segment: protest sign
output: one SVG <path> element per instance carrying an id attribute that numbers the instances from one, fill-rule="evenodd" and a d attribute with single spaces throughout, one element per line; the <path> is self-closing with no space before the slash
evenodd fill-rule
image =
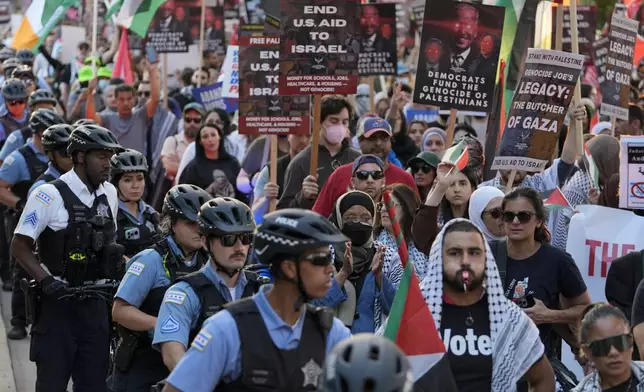
<path id="1" fill-rule="evenodd" d="M 236 111 L 238 107 L 238 100 L 236 99 L 225 98 L 222 96 L 223 82 L 219 82 L 214 84 L 193 89 L 192 93 L 194 100 L 204 106 L 207 111 L 211 111 L 213 109 L 218 108 L 226 110 L 228 113 L 232 113 Z"/>
<path id="2" fill-rule="evenodd" d="M 280 0 L 264 0 L 264 3 L 263 3 L 265 15 L 263 35 L 268 36 L 279 36 L 280 32 Z"/>
<path id="3" fill-rule="evenodd" d="M 262 36 L 264 31 L 265 17 L 265 11 L 262 7 L 262 1 L 258 0 L 242 0 L 241 4 L 243 7 L 241 13 L 239 35 L 240 37 L 247 36 Z"/>
<path id="4" fill-rule="evenodd" d="M 239 128 L 241 134 L 310 134 L 310 104 L 308 95 L 300 98 L 305 98 L 304 105 L 294 105 L 293 97 L 285 97 L 279 96 L 279 77 L 280 37 L 240 37 L 240 67 L 241 79 L 240 83 Z"/>
<path id="5" fill-rule="evenodd" d="M 223 81 L 222 96 L 225 98 L 239 98 L 239 46 L 235 45 L 228 45 L 226 56 L 222 68 L 222 73 L 224 76 Z"/>
<path id="6" fill-rule="evenodd" d="M 361 14 L 360 17 L 360 29 L 361 37 L 358 69 L 360 76 L 377 75 L 397 75 L 397 53 L 395 4 L 365 4 L 360 7 Z"/>
<path id="7" fill-rule="evenodd" d="M 577 25 L 578 35 L 579 53 L 585 55 L 586 60 L 590 60 L 592 56 L 592 45 L 595 40 L 596 22 L 596 6 L 577 6 Z M 563 7 L 564 13 L 564 17 L 562 41 L 562 50 L 566 52 L 572 52 L 572 37 L 570 19 L 570 7 Z M 552 6 L 552 20 L 556 21 L 556 15 L 557 7 Z M 552 36 L 555 37 L 556 33 L 556 23 L 552 23 Z M 555 41 L 553 38 L 552 43 L 552 49 L 555 49 Z"/>
<path id="8" fill-rule="evenodd" d="M 414 121 L 425 121 L 426 123 L 430 123 L 438 120 L 439 116 L 439 111 L 436 109 L 408 109 L 405 114 L 406 119 L 408 124 Z"/>
<path id="9" fill-rule="evenodd" d="M 159 7 L 152 21 L 147 33 L 147 45 L 151 45 L 159 53 L 183 53 L 188 52 L 188 46 L 192 44 L 192 39 L 190 31 L 190 22 L 186 13 L 186 9 L 182 6 L 176 7 L 180 1 L 172 0 L 168 0 Z"/>
<path id="10" fill-rule="evenodd" d="M 359 5 L 357 0 L 316 0 L 313 6 L 309 0 L 281 0 L 281 12 L 280 25 L 281 33 L 279 90 L 281 95 L 326 94 L 356 94 L 358 77 L 357 68 L 360 45 L 357 35 L 358 27 L 357 22 Z"/>
<path id="11" fill-rule="evenodd" d="M 605 79 L 606 65 L 606 59 L 608 55 L 608 51 L 609 39 L 607 36 L 602 36 L 593 42 L 593 58 L 596 69 L 597 67 L 598 78 L 598 82 L 600 86 L 604 83 Z"/>
<path id="12" fill-rule="evenodd" d="M 644 209 L 644 136 L 622 136 L 620 139 L 621 144 L 620 157 L 620 179 L 619 202 L 619 207 L 627 209 Z"/>
<path id="13" fill-rule="evenodd" d="M 426 0 L 415 0 L 411 3 L 412 15 L 417 29 L 422 32 L 423 18 L 424 17 L 425 3 Z"/>
<path id="14" fill-rule="evenodd" d="M 492 170 L 523 170 L 533 172 L 542 171 L 552 156 L 569 106 L 584 63 L 584 55 L 541 49 L 529 48 L 526 57 L 521 78 L 513 97 L 505 130 L 495 159 L 492 165 Z"/>
<path id="15" fill-rule="evenodd" d="M 606 62 L 605 79 L 601 89 L 602 93 L 602 102 L 600 112 L 601 115 L 606 115 L 628 121 L 628 106 L 629 98 L 630 78 L 632 70 L 632 62 L 638 29 L 639 22 L 626 17 L 613 14 L 611 22 L 611 27 L 608 36 L 610 40 Z"/>
<path id="16" fill-rule="evenodd" d="M 505 8 L 445 0 L 428 0 L 425 9 L 422 37 L 414 95 L 414 103 L 437 106 L 452 109 L 491 112 L 504 18 Z"/>

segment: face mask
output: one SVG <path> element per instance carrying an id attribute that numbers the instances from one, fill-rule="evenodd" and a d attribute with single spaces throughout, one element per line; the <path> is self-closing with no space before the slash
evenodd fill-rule
<path id="1" fill-rule="evenodd" d="M 107 88 L 109 84 L 109 80 L 99 80 L 98 83 L 98 89 L 102 91 L 103 91 Z"/>
<path id="2" fill-rule="evenodd" d="M 15 118 L 21 118 L 24 114 L 26 107 L 25 103 L 21 105 L 6 105 L 7 111 Z"/>
<path id="3" fill-rule="evenodd" d="M 351 240 L 352 245 L 361 246 L 367 243 L 372 236 L 373 228 L 371 225 L 367 225 L 360 222 L 348 222 L 343 224 L 342 232 Z"/>
<path id="4" fill-rule="evenodd" d="M 337 145 L 341 143 L 346 134 L 346 128 L 341 124 L 338 124 L 325 127 L 325 133 L 327 141 L 331 144 Z"/>

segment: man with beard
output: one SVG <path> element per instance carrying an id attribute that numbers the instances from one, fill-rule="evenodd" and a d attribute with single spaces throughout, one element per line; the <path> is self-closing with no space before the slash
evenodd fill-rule
<path id="1" fill-rule="evenodd" d="M 197 103 L 189 103 L 184 107 L 183 114 L 183 127 L 184 131 L 172 136 L 168 137 L 164 142 L 161 154 L 161 160 L 166 172 L 166 177 L 172 180 L 176 177 L 179 164 L 188 145 L 194 141 L 201 126 L 206 112 L 203 106 Z"/>
<path id="2" fill-rule="evenodd" d="M 456 19 L 452 25 L 452 42 L 451 51 L 446 51 L 441 59 L 440 71 L 453 73 L 472 74 L 475 72 L 480 54 L 478 47 L 472 45 L 476 39 L 478 35 L 479 12 L 472 4 L 458 3 L 456 6 Z"/>
<path id="3" fill-rule="evenodd" d="M 381 22 L 378 8 L 372 5 L 369 5 L 361 7 L 360 26 L 362 37 L 361 48 L 361 53 L 368 53 L 372 52 L 385 53 L 395 53 L 395 48 L 391 41 L 383 37 L 380 32 Z"/>
<path id="4" fill-rule="evenodd" d="M 390 185 L 398 183 L 404 184 L 417 191 L 416 185 L 411 175 L 399 167 L 388 162 L 387 157 L 391 149 L 392 130 L 388 122 L 378 117 L 368 117 L 359 125 L 356 135 L 359 142 L 360 148 L 363 154 L 372 154 L 381 159 L 384 164 L 384 175 L 386 180 L 385 185 Z M 337 168 L 325 183 L 312 210 L 319 213 L 323 216 L 329 216 L 333 205 L 340 196 L 345 193 L 350 183 L 355 163 L 346 164 Z"/>
<path id="5" fill-rule="evenodd" d="M 532 391 L 554 392 L 554 373 L 544 353 L 544 346 L 539 337 L 539 331 L 527 315 L 504 296 L 503 289 L 496 263 L 480 229 L 468 220 L 457 218 L 447 223 L 434 242 L 429 257 L 429 272 L 420 284 L 422 292 L 444 343 L 451 369 L 459 391 L 501 391 L 516 392 L 519 379 L 524 378 Z"/>

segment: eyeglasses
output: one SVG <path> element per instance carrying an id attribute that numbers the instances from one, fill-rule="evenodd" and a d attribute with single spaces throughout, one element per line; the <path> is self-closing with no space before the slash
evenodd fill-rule
<path id="1" fill-rule="evenodd" d="M 511 211 L 502 211 L 503 220 L 508 223 L 512 223 L 516 217 L 520 223 L 524 224 L 530 221 L 536 214 L 530 211 L 521 211 L 516 213 Z"/>
<path id="2" fill-rule="evenodd" d="M 142 97 L 140 96 L 150 97 L 151 93 L 150 91 L 140 91 L 138 92 L 138 96 Z"/>
<path id="3" fill-rule="evenodd" d="M 481 215 L 482 217 L 487 214 L 488 214 L 494 219 L 499 219 L 502 215 L 502 209 L 497 207 L 490 210 L 484 211 L 483 211 Z"/>
<path id="4" fill-rule="evenodd" d="M 316 266 L 326 266 L 330 265 L 332 261 L 330 253 L 326 252 L 319 253 L 315 253 L 305 256 L 300 259 L 302 261 L 307 261 Z"/>
<path id="5" fill-rule="evenodd" d="M 191 123 L 198 124 L 202 122 L 202 120 L 201 118 L 185 117 L 184 118 L 184 123 Z"/>
<path id="6" fill-rule="evenodd" d="M 369 171 L 361 170 L 357 170 L 354 175 L 358 180 L 363 181 L 367 180 L 370 175 L 373 180 L 379 180 L 383 178 L 384 177 L 384 173 L 382 171 L 378 170 Z"/>
<path id="7" fill-rule="evenodd" d="M 434 168 L 429 165 L 423 165 L 421 166 L 415 166 L 411 168 L 412 173 L 415 174 L 419 171 L 421 171 L 425 174 L 426 174 L 433 170 L 433 169 Z"/>
<path id="8" fill-rule="evenodd" d="M 238 240 L 241 241 L 242 245 L 249 245 L 252 241 L 253 235 L 249 233 L 245 233 L 241 234 L 231 234 L 220 237 L 221 244 L 225 247 L 231 247 L 236 244 Z"/>
<path id="9" fill-rule="evenodd" d="M 620 352 L 624 352 L 633 346 L 633 338 L 631 334 L 625 334 L 614 336 L 599 340 L 597 340 L 585 345 L 585 346 L 591 350 L 592 356 L 597 357 L 603 357 L 608 355 L 612 347 L 615 347 L 616 350 Z"/>
<path id="10" fill-rule="evenodd" d="M 24 100 L 10 100 L 12 101 L 8 101 L 7 103 L 9 106 L 24 105 L 26 104 L 26 101 Z"/>

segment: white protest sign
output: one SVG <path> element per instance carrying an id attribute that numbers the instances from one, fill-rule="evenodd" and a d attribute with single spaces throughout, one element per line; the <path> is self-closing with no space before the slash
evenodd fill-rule
<path id="1" fill-rule="evenodd" d="M 619 207 L 629 209 L 644 209 L 644 136 L 621 136 L 620 167 L 620 179 L 619 202 Z"/>
<path id="2" fill-rule="evenodd" d="M 223 82 L 222 96 L 225 98 L 232 98 L 239 99 L 239 46 L 235 45 L 229 45 L 227 48 L 227 53 L 222 68 L 222 74 L 224 75 Z"/>

